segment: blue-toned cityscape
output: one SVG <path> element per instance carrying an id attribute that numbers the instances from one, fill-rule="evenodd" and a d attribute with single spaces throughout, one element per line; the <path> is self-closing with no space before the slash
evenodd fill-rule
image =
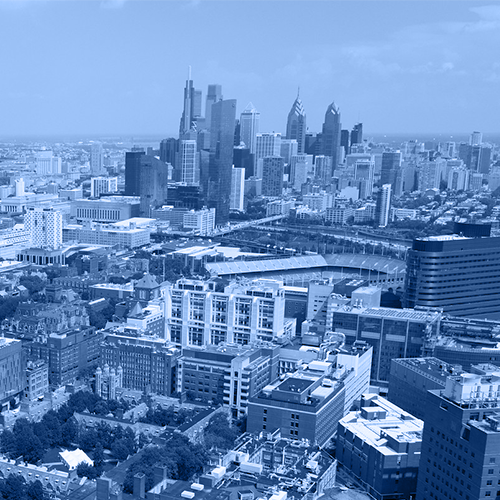
<path id="1" fill-rule="evenodd" d="M 500 8 L 475 2 L 293 2 L 155 2 L 132 0 L 49 2 L 0 1 L 0 15 L 6 22 L 0 44 L 24 23 L 23 40 L 8 52 L 0 89 L 0 217 L 0 500 L 485 500 L 500 497 L 500 147 L 498 95 L 499 67 L 491 48 L 500 47 Z M 176 45 L 177 55 L 150 63 L 163 49 L 147 45 L 164 37 Z M 150 123 L 144 115 L 161 79 L 168 79 Z M 324 28 L 337 14 L 336 49 L 324 42 Z M 292 43 L 290 19 L 302 11 L 305 31 Z M 89 112 L 66 104 L 69 95 L 80 95 Z M 472 59 L 468 41 L 485 42 Z M 39 63 L 22 59 L 27 53 L 49 65 L 40 73 Z M 233 71 L 223 57 L 249 65 Z M 377 120 L 377 93 L 387 110 Z M 470 75 L 478 80 L 477 92 L 469 95 Z M 57 86 L 50 73 L 60 74 L 66 88 Z M 239 19 L 239 37 L 234 38 L 234 19 Z M 115 70 L 126 67 L 127 83 Z M 435 8 L 435 20 L 423 19 Z M 439 130 L 448 113 L 448 129 Z M 255 20 L 262 15 L 261 35 Z M 317 19 L 317 31 L 306 23 Z"/>

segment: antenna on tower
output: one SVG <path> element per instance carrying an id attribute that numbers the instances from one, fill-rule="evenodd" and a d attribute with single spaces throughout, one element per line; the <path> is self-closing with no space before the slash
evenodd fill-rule
<path id="1" fill-rule="evenodd" d="M 300 86 L 298 86 L 297 99 L 299 98 L 300 92 Z"/>
<path id="2" fill-rule="evenodd" d="M 189 65 L 188 68 L 188 81 L 191 80 L 191 65 Z"/>

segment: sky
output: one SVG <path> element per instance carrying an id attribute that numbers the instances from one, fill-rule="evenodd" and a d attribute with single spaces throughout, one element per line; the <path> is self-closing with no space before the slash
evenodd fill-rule
<path id="1" fill-rule="evenodd" d="M 297 1 L 123 0 L 50 1 L 0 0 L 0 137 L 36 135 L 110 135 L 117 134 L 169 136 L 177 133 L 182 109 L 183 89 L 190 64 L 195 87 L 202 90 L 204 100 L 208 83 L 221 83 L 224 97 L 237 99 L 239 114 L 251 101 L 261 114 L 261 132 L 285 132 L 287 115 L 299 89 L 307 117 L 308 130 L 320 131 L 326 109 L 333 100 L 340 108 L 343 128 L 350 128 L 361 120 L 366 132 L 377 133 L 409 133 L 500 132 L 500 3 L 475 1 L 334 1 Z"/>

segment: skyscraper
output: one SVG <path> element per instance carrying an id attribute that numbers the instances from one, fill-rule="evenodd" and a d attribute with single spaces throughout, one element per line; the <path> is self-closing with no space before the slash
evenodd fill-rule
<path id="1" fill-rule="evenodd" d="M 222 93 L 222 89 L 221 85 L 217 84 L 209 84 L 207 94 L 206 101 L 205 118 L 205 122 L 206 128 L 210 129 L 211 123 L 212 105 L 218 101 L 223 99 Z"/>
<path id="2" fill-rule="evenodd" d="M 166 163 L 170 163 L 175 169 L 176 157 L 179 148 L 178 139 L 172 138 L 168 138 L 161 141 L 160 146 L 160 160 Z"/>
<path id="3" fill-rule="evenodd" d="M 125 159 L 125 196 L 139 196 L 140 194 L 141 159 L 141 157 L 145 155 L 144 151 L 134 151 L 130 152 L 126 152 Z"/>
<path id="4" fill-rule="evenodd" d="M 341 131 L 341 148 L 342 148 L 344 152 L 343 156 L 344 158 L 349 154 L 349 150 L 350 144 L 349 145 L 350 139 L 350 134 L 348 130 L 344 129 L 342 130 Z"/>
<path id="5" fill-rule="evenodd" d="M 298 146 L 298 153 L 305 153 L 306 120 L 306 116 L 302 102 L 299 97 L 298 94 L 288 115 L 286 131 L 286 139 L 296 139 Z"/>
<path id="6" fill-rule="evenodd" d="M 395 190 L 397 178 L 401 168 L 401 153 L 398 151 L 394 152 L 382 152 L 381 175 L 381 180 L 380 180 L 382 184 L 391 184 L 393 190 Z"/>
<path id="7" fill-rule="evenodd" d="M 93 175 L 97 174 L 98 175 L 102 173 L 103 165 L 103 149 L 101 143 L 95 143 L 91 145 L 90 168 Z"/>
<path id="8" fill-rule="evenodd" d="M 187 79 L 186 84 L 184 89 L 183 110 L 180 123 L 179 134 L 179 138 L 183 138 L 183 135 L 189 132 L 193 127 L 196 128 L 196 119 L 201 117 L 201 102 L 202 98 L 201 91 L 194 88 L 193 84 L 193 80 L 191 80 L 191 67 L 189 67 L 188 81 Z"/>
<path id="9" fill-rule="evenodd" d="M 385 184 L 381 186 L 378 192 L 375 216 L 375 220 L 376 226 L 381 227 L 385 227 L 388 225 L 390 212 L 391 200 L 392 188 L 391 184 Z"/>
<path id="10" fill-rule="evenodd" d="M 350 137 L 350 145 L 357 144 L 361 144 L 363 140 L 363 127 L 362 123 L 359 123 L 355 124 L 351 132 Z"/>
<path id="11" fill-rule="evenodd" d="M 282 195 L 283 189 L 284 165 L 284 161 L 282 157 L 278 156 L 268 156 L 263 159 L 262 193 L 263 196 L 274 196 L 278 197 Z"/>
<path id="12" fill-rule="evenodd" d="M 471 146 L 480 145 L 482 144 L 482 133 L 478 131 L 475 131 L 471 134 L 470 139 L 470 144 Z"/>
<path id="13" fill-rule="evenodd" d="M 211 112 L 211 129 L 210 152 L 208 175 L 208 200 L 209 208 L 216 208 L 216 224 L 226 224 L 229 217 L 229 209 L 231 186 L 235 120 L 236 116 L 236 99 L 229 100 L 220 100 L 212 105 Z"/>
<path id="14" fill-rule="evenodd" d="M 231 191 L 230 210 L 236 210 L 242 212 L 244 209 L 244 195 L 245 173 L 245 168 L 237 168 L 233 167 L 232 170 Z"/>
<path id="15" fill-rule="evenodd" d="M 268 156 L 280 156 L 281 150 L 281 133 L 263 133 L 261 134 L 257 134 L 256 139 L 255 162 L 255 166 L 254 173 L 257 177 L 262 178 L 262 159 Z"/>
<path id="16" fill-rule="evenodd" d="M 161 206 L 167 202 L 168 179 L 168 168 L 166 164 L 157 158 L 149 155 L 142 155 L 140 159 L 139 194 L 140 198 L 140 213 L 141 217 L 150 217 L 152 209 Z"/>
<path id="17" fill-rule="evenodd" d="M 240 116 L 240 141 L 244 143 L 251 153 L 255 153 L 256 141 L 256 136 L 259 131 L 260 113 L 255 108 L 251 102 L 250 102 Z"/>
<path id="18" fill-rule="evenodd" d="M 332 102 L 328 107 L 326 112 L 322 130 L 322 143 L 321 151 L 324 156 L 330 156 L 332 159 L 332 168 L 334 172 L 340 160 L 340 144 L 341 134 L 340 111 Z"/>
<path id="19" fill-rule="evenodd" d="M 197 151 L 197 141 L 193 140 L 181 140 L 180 143 L 179 154 L 180 170 L 181 176 L 180 181 L 189 185 L 195 185 L 199 184 L 200 173 L 199 170 L 199 154 Z"/>

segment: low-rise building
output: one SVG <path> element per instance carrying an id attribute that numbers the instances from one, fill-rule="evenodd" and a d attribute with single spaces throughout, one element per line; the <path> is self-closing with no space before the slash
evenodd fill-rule
<path id="1" fill-rule="evenodd" d="M 28 361 L 26 369 L 26 385 L 24 395 L 24 399 L 28 401 L 34 401 L 45 396 L 43 395 L 49 391 L 49 378 L 48 374 L 49 370 L 47 363 L 42 360 L 38 360 L 36 361 Z"/>

